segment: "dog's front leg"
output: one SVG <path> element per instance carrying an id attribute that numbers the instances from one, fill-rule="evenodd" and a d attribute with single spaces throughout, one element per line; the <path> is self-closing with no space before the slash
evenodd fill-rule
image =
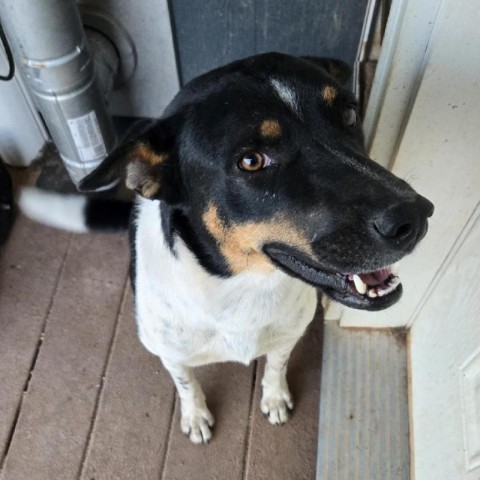
<path id="1" fill-rule="evenodd" d="M 294 345 L 286 348 L 275 350 L 267 354 L 267 358 L 264 375 L 262 381 L 263 392 L 260 404 L 261 411 L 268 419 L 271 424 L 276 425 L 280 425 L 286 423 L 289 417 L 289 413 L 294 407 L 293 400 L 288 387 L 286 378 L 287 364 L 289 357 Z"/>
<path id="2" fill-rule="evenodd" d="M 214 423 L 214 418 L 207 407 L 204 394 L 200 386 L 193 373 L 193 369 L 182 365 L 163 362 L 164 366 L 168 370 L 174 381 L 180 398 L 181 408 L 181 429 L 190 439 L 194 444 L 207 443 L 210 441 L 212 435 L 211 428 Z"/>

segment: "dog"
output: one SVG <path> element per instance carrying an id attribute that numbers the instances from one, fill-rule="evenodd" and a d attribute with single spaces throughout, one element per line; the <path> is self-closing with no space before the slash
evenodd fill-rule
<path id="1" fill-rule="evenodd" d="M 240 60 L 194 79 L 179 92 L 160 119 L 145 122 L 79 185 L 82 191 L 98 190 L 124 176 L 127 187 L 137 193 L 130 224 L 131 271 L 139 338 L 148 351 L 159 357 L 174 381 L 181 403 L 181 430 L 195 443 L 206 443 L 211 439 L 214 420 L 201 388 L 194 375 L 194 367 L 214 362 L 235 361 L 247 364 L 257 357 L 267 355 L 260 408 L 272 425 L 285 424 L 294 405 L 285 377 L 290 353 L 311 322 L 317 305 L 317 290 L 348 307 L 370 310 L 386 309 L 399 299 L 403 289 L 392 265 L 411 252 L 426 233 L 433 205 L 400 179 L 367 157 L 357 103 L 352 93 L 344 86 L 351 70 L 339 60 L 268 53 Z M 68 230 L 85 231 L 104 226 L 124 228 L 129 207 L 80 197 L 60 198 L 40 191 L 26 191 L 20 205 L 29 216 Z"/>

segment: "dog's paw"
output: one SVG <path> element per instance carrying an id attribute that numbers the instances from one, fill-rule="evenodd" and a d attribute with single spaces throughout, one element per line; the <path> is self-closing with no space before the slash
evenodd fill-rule
<path id="1" fill-rule="evenodd" d="M 294 405 L 292 397 L 289 391 L 278 389 L 278 390 L 264 391 L 260 404 L 261 411 L 266 417 L 272 425 L 282 425 L 288 421 L 290 412 L 294 409 Z"/>
<path id="2" fill-rule="evenodd" d="M 198 407 L 182 413 L 181 424 L 181 431 L 195 444 L 208 444 L 212 436 L 211 428 L 214 426 L 214 417 L 208 409 L 207 407 L 201 408 Z"/>

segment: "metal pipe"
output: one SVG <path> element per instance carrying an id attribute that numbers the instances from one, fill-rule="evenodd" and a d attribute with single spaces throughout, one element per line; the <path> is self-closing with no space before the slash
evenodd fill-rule
<path id="1" fill-rule="evenodd" d="M 114 83 L 117 77 L 120 65 L 120 59 L 115 46 L 105 35 L 93 29 L 86 27 L 85 31 L 87 38 L 89 47 L 94 61 L 96 76 L 100 86 L 101 91 L 108 106 L 110 97 L 113 90 Z"/>
<path id="2" fill-rule="evenodd" d="M 111 91 L 114 77 L 119 65 L 118 55 L 110 41 L 96 32 L 89 32 L 89 36 L 95 44 L 95 58 L 90 53 L 86 35 L 74 0 L 0 0 L 0 15 L 4 29 L 27 85 L 57 147 L 72 180 L 76 184 L 96 167 L 116 144 L 116 138 L 111 119 L 107 111 L 105 95 Z"/>

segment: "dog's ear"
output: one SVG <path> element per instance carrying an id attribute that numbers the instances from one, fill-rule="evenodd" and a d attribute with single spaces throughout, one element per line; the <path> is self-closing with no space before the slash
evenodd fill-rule
<path id="1" fill-rule="evenodd" d="M 301 58 L 310 62 L 321 68 L 343 85 L 349 80 L 352 74 L 352 68 L 344 62 L 340 60 L 331 58 L 324 58 L 309 56 L 303 56 Z"/>
<path id="2" fill-rule="evenodd" d="M 135 191 L 146 198 L 153 199 L 161 199 L 172 205 L 181 202 L 181 185 L 179 172 L 178 157 L 176 149 L 176 133 L 179 128 L 180 119 L 176 117 L 169 118 L 153 121 L 144 121 L 139 125 L 134 126 L 120 146 L 113 151 L 97 168 L 83 179 L 78 186 L 80 191 L 91 191 L 100 189 L 112 184 L 120 178 L 124 178 L 127 188 Z"/>

